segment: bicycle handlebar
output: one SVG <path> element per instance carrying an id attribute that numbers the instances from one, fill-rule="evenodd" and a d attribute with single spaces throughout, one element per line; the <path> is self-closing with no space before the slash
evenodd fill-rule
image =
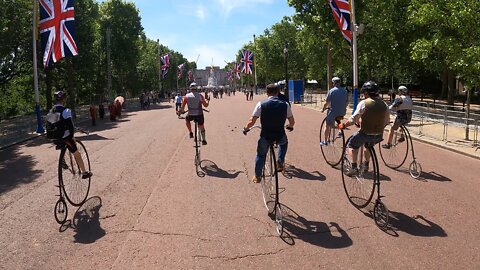
<path id="1" fill-rule="evenodd" d="M 182 113 L 179 114 L 184 114 L 188 112 L 190 110 L 186 110 Z M 202 108 L 202 110 L 206 112 L 210 112 L 210 111 Z"/>
<path id="2" fill-rule="evenodd" d="M 85 134 L 88 135 L 89 135 L 90 131 L 81 129 L 77 127 L 75 127 L 74 131 L 76 132 L 80 132 Z"/>
<path id="3" fill-rule="evenodd" d="M 248 129 L 244 128 L 242 132 L 243 132 L 244 135 L 247 135 L 248 132 L 255 128 L 261 129 L 261 126 L 257 125 L 254 126 Z M 287 125 L 285 128 L 290 132 L 294 130 L 294 128 Z"/>

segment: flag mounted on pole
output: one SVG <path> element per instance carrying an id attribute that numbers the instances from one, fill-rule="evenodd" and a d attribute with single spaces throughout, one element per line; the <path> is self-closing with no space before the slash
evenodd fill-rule
<path id="1" fill-rule="evenodd" d="M 353 36 L 351 28 L 351 8 L 349 0 L 329 0 L 330 7 L 331 7 L 334 18 L 342 34 L 349 45 L 352 46 L 352 40 Z"/>
<path id="2" fill-rule="evenodd" d="M 40 6 L 40 32 L 42 44 L 42 48 L 44 51 L 43 58 L 43 62 L 45 69 L 64 57 L 70 57 L 78 55 L 78 49 L 75 40 L 76 36 L 74 16 L 74 0 L 39 0 Z"/>
<path id="3" fill-rule="evenodd" d="M 194 80 L 193 72 L 194 71 L 190 70 L 188 72 L 188 81 L 192 82 L 196 80 Z"/>
<path id="4" fill-rule="evenodd" d="M 241 65 L 239 63 L 235 63 L 234 66 L 234 71 L 236 79 L 241 79 Z"/>
<path id="5" fill-rule="evenodd" d="M 161 73 L 162 79 L 165 78 L 168 72 L 170 64 L 170 56 L 168 53 L 161 56 Z"/>
<path id="6" fill-rule="evenodd" d="M 177 79 L 181 79 L 183 72 L 183 70 L 185 63 L 182 63 L 182 64 L 178 66 L 177 75 Z"/>
<path id="7" fill-rule="evenodd" d="M 253 57 L 253 53 L 250 51 L 246 49 L 243 49 L 242 52 L 241 63 L 242 61 L 242 70 L 240 70 L 246 74 L 252 74 Z"/>

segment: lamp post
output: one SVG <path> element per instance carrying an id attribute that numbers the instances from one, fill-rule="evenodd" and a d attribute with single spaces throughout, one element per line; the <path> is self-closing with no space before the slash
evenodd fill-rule
<path id="1" fill-rule="evenodd" d="M 290 101 L 289 97 L 289 93 L 288 78 L 288 43 L 289 42 L 285 41 L 284 53 L 285 57 L 285 95 L 288 101 L 289 99 Z"/>

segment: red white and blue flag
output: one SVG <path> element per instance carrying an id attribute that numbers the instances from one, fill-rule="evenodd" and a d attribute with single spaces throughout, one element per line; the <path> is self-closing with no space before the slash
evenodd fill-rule
<path id="1" fill-rule="evenodd" d="M 182 63 L 182 64 L 178 66 L 177 74 L 177 78 L 180 79 L 181 79 L 183 72 L 183 70 L 185 63 Z"/>
<path id="2" fill-rule="evenodd" d="M 40 32 L 43 51 L 44 49 L 43 62 L 45 68 L 65 57 L 69 57 L 78 55 L 78 49 L 75 40 L 76 36 L 74 16 L 74 0 L 39 0 L 40 6 Z"/>
<path id="3" fill-rule="evenodd" d="M 234 80 L 233 79 L 233 71 L 230 67 L 227 72 L 227 79 L 230 81 Z"/>
<path id="4" fill-rule="evenodd" d="M 252 74 L 253 67 L 252 69 L 253 63 L 253 53 L 250 51 L 246 49 L 243 49 L 242 52 L 241 62 L 242 64 L 242 70 L 240 70 L 246 74 Z"/>
<path id="5" fill-rule="evenodd" d="M 342 34 L 351 47 L 353 35 L 351 29 L 351 8 L 350 4 L 348 0 L 329 0 L 329 3 L 332 10 L 333 15 L 338 26 Z"/>
<path id="6" fill-rule="evenodd" d="M 241 64 L 235 63 L 234 66 L 234 71 L 236 79 L 241 79 Z"/>
<path id="7" fill-rule="evenodd" d="M 167 74 L 169 69 L 170 63 L 170 55 L 168 54 L 164 54 L 166 55 L 161 56 L 161 72 L 162 80 Z"/>

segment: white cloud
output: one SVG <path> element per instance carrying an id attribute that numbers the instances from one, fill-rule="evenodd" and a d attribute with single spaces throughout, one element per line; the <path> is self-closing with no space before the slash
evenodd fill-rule
<path id="1" fill-rule="evenodd" d="M 202 21 L 206 21 L 205 20 L 207 16 L 207 11 L 203 5 L 198 5 L 195 12 L 196 16 Z"/>
<path id="2" fill-rule="evenodd" d="M 228 17 L 231 12 L 236 9 L 243 8 L 250 8 L 255 9 L 258 4 L 272 4 L 274 0 L 217 0 L 215 1 L 219 4 L 222 11 L 224 17 Z"/>

